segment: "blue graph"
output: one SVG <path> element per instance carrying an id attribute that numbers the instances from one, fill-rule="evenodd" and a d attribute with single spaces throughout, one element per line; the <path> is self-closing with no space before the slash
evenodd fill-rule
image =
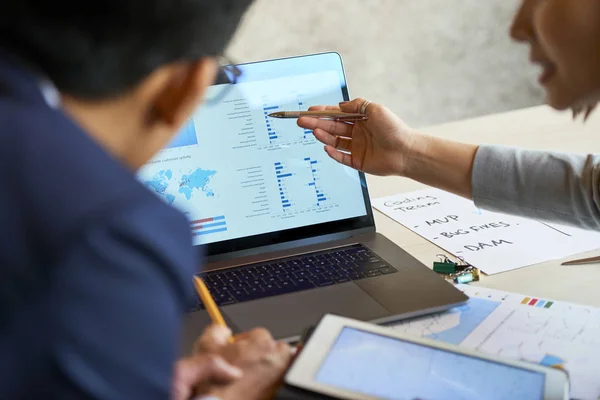
<path id="1" fill-rule="evenodd" d="M 308 129 L 304 129 L 303 131 L 305 140 L 306 139 L 312 137 L 313 133 L 313 131 Z M 298 99 L 297 99 L 299 111 L 303 111 L 304 109 L 304 105 L 303 101 L 299 96 Z"/>
<path id="2" fill-rule="evenodd" d="M 276 174 L 278 181 L 278 187 L 282 205 L 284 210 L 292 205 L 287 197 L 285 190 L 285 185 L 281 180 L 285 178 L 291 177 L 294 175 L 291 173 L 286 173 L 284 170 L 284 165 L 280 162 L 275 162 L 275 168 Z"/>
<path id="3" fill-rule="evenodd" d="M 286 211 L 291 208 L 302 209 L 313 207 L 323 207 L 328 203 L 328 199 L 320 184 L 319 167 L 319 161 L 307 157 L 302 159 L 289 162 L 275 162 L 274 166 L 282 209 Z"/>
<path id="4" fill-rule="evenodd" d="M 448 343 L 458 345 L 464 341 L 500 304 L 499 302 L 490 300 L 471 297 L 466 305 L 449 310 L 447 313 L 455 313 L 459 314 L 459 321 L 458 325 L 449 328 L 443 331 L 426 335 L 427 338 L 438 340 Z"/>
<path id="5" fill-rule="evenodd" d="M 277 121 L 270 117 L 269 114 L 279 111 L 281 109 L 286 109 L 293 110 L 296 106 L 289 103 L 287 107 L 283 105 L 270 105 L 268 98 L 263 98 L 264 101 L 263 106 L 263 110 L 267 132 L 269 140 L 269 144 L 278 144 L 287 143 L 295 141 L 300 141 L 313 140 L 313 131 L 308 129 L 302 129 L 300 132 L 294 123 L 292 127 L 286 122 Z M 298 110 L 301 111 L 305 110 L 304 102 L 299 96 L 296 100 Z"/>
<path id="6" fill-rule="evenodd" d="M 174 148 L 187 146 L 194 145 L 198 144 L 195 126 L 194 121 L 190 120 L 176 135 L 174 138 L 165 148 Z"/>
<path id="7" fill-rule="evenodd" d="M 316 165 L 319 161 L 313 160 L 309 157 L 303 159 L 309 163 L 309 167 L 311 171 L 312 177 L 312 181 L 307 185 L 314 187 L 318 203 L 319 206 L 321 202 L 328 200 L 327 199 L 321 187 L 317 185 L 318 177 L 318 171 Z"/>
<path id="8" fill-rule="evenodd" d="M 269 120 L 268 114 L 275 111 L 280 108 L 277 106 L 269 106 L 265 103 L 263 110 L 264 110 L 265 120 L 269 137 L 270 143 L 273 143 L 273 140 L 278 139 L 278 137 L 277 132 L 273 129 L 272 125 L 272 121 Z"/>
<path id="9" fill-rule="evenodd" d="M 192 236 L 201 236 L 214 234 L 222 232 L 226 232 L 228 230 L 226 221 L 225 216 L 217 216 L 215 217 L 207 218 L 191 221 L 192 229 Z"/>

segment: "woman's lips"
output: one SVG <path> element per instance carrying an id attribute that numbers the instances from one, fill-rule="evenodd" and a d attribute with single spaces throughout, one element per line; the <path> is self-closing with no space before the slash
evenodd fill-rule
<path id="1" fill-rule="evenodd" d="M 544 85 L 548 83 L 554 76 L 556 72 L 556 68 L 554 64 L 548 62 L 542 61 L 537 61 L 536 63 L 540 65 L 542 69 L 542 71 L 540 75 L 538 80 L 541 85 Z"/>

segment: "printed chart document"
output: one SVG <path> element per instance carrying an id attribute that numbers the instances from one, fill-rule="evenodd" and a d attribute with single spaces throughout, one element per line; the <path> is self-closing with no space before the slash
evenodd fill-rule
<path id="1" fill-rule="evenodd" d="M 600 398 L 600 381 L 597 374 L 600 369 L 600 309 L 591 307 L 549 300 L 466 285 L 456 286 L 471 298 L 466 305 L 441 313 L 405 321 L 391 328 L 407 334 L 434 339 L 490 354 L 517 360 L 521 360 L 564 369 L 569 373 L 571 385 L 571 398 L 586 400 Z"/>
<path id="2" fill-rule="evenodd" d="M 478 209 L 473 202 L 452 194 L 436 189 L 426 189 L 420 191 L 405 193 L 373 200 L 374 207 L 396 221 L 455 256 L 461 257 L 467 262 L 488 274 L 495 274 L 600 248 L 600 233 L 562 225 L 545 223 L 533 220 Z"/>

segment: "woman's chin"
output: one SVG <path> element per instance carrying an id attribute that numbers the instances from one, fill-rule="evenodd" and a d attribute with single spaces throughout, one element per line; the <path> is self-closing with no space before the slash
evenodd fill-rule
<path id="1" fill-rule="evenodd" d="M 561 88 L 553 85 L 545 86 L 546 94 L 546 104 L 555 109 L 561 111 L 574 108 L 577 104 L 577 102 L 571 95 L 567 95 Z"/>
<path id="2" fill-rule="evenodd" d="M 579 110 L 584 111 L 596 104 L 600 102 L 600 90 L 596 93 L 592 93 L 574 90 L 574 85 L 561 85 L 560 81 L 556 80 L 544 86 L 546 93 L 546 104 L 555 109 L 560 111 L 569 110 Z"/>
<path id="3" fill-rule="evenodd" d="M 563 111 L 573 108 L 568 105 L 568 104 L 555 101 L 547 97 L 546 100 L 546 104 L 554 109 L 558 111 Z"/>

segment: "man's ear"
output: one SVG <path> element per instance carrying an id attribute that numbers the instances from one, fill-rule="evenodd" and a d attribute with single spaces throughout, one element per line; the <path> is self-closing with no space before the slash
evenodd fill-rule
<path id="1" fill-rule="evenodd" d="M 192 114 L 202 100 L 208 87 L 214 83 L 216 76 L 218 66 L 216 60 L 212 58 L 204 58 L 200 60 L 179 65 L 173 67 L 169 74 L 169 78 L 164 83 L 162 89 L 158 92 L 154 102 L 153 111 L 153 117 L 161 120 L 157 121 L 166 128 L 175 130 L 179 129 Z"/>

